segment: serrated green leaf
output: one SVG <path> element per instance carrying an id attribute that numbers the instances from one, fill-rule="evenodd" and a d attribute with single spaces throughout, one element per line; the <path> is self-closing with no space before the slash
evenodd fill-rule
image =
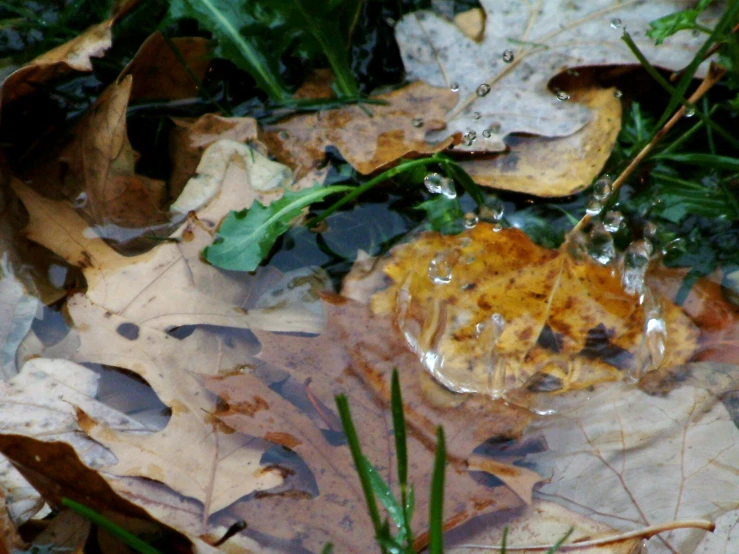
<path id="1" fill-rule="evenodd" d="M 283 197 L 267 206 L 257 201 L 249 208 L 239 212 L 231 211 L 220 224 L 218 236 L 212 245 L 205 248 L 203 254 L 206 260 L 213 265 L 229 270 L 254 271 L 271 249 L 278 237 L 288 230 L 292 221 L 299 216 L 305 207 L 332 194 L 352 190 L 353 187 L 337 186 L 325 187 L 319 185 L 297 192 L 286 191 Z"/>
<path id="2" fill-rule="evenodd" d="M 683 10 L 663 17 L 650 22 L 650 30 L 645 34 L 649 37 L 655 40 L 655 44 L 659 45 L 668 37 L 682 30 L 686 30 L 701 29 L 697 22 L 697 17 L 711 4 L 712 0 L 701 0 L 695 8 Z"/>

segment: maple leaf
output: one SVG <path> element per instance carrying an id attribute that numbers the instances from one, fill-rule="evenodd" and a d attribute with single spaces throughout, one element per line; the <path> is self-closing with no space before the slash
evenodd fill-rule
<path id="1" fill-rule="evenodd" d="M 620 278 L 606 266 L 598 265 L 586 253 L 579 260 L 569 255 L 567 242 L 560 252 L 537 247 L 521 230 L 509 229 L 497 232 L 488 224 L 481 224 L 454 237 L 425 232 L 413 242 L 394 248 L 383 270 L 392 280 L 392 285 L 372 298 L 373 309 L 379 314 L 393 314 L 397 327 L 433 377 L 453 391 L 505 394 L 526 390 L 549 391 L 588 386 L 599 381 L 619 379 L 625 374 L 638 375 L 649 368 L 649 363 L 672 365 L 688 360 L 696 349 L 697 332 L 685 314 L 668 300 L 661 304 L 667 327 L 664 360 L 655 359 L 644 336 L 649 317 L 646 306 L 624 291 Z"/>
<path id="2" fill-rule="evenodd" d="M 688 64 L 704 39 L 683 33 L 670 37 L 658 49 L 644 35 L 650 22 L 676 10 L 680 4 L 672 0 L 619 2 L 603 0 L 580 4 L 565 0 L 525 3 L 502 3 L 495 0 L 482 0 L 481 4 L 486 13 L 484 37 L 479 42 L 469 39 L 452 23 L 429 11 L 414 12 L 403 17 L 396 26 L 396 36 L 409 78 L 422 80 L 431 86 L 458 89 L 459 100 L 447 118 L 447 129 L 429 134 L 431 140 L 440 140 L 456 133 L 476 132 L 476 140 L 459 147 L 468 150 L 500 151 L 506 148 L 503 138 L 512 133 L 528 133 L 549 137 L 568 136 L 590 122 L 590 112 L 585 106 L 562 101 L 547 87 L 550 78 L 568 68 L 614 64 L 636 64 L 634 56 L 620 38 L 623 30 L 627 28 L 647 58 L 656 66 L 677 69 Z M 567 91 L 562 91 L 559 98 L 567 99 Z M 477 87 L 488 85 L 479 92 Z"/>

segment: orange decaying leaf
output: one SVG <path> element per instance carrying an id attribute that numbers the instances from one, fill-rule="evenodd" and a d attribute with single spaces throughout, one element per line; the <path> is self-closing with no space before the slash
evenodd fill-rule
<path id="1" fill-rule="evenodd" d="M 557 251 L 538 247 L 516 228 L 495 232 L 490 225 L 482 224 L 455 237 L 426 232 L 415 241 L 395 248 L 384 270 L 394 283 L 371 299 L 375 313 L 393 314 L 397 327 L 431 372 L 450 389 L 462 392 L 500 393 L 520 389 L 558 391 L 588 386 L 597 382 L 617 379 L 628 373 L 637 377 L 643 367 L 645 307 L 622 289 L 618 274 L 613 268 L 597 264 L 586 256 L 578 260 L 565 250 Z M 687 361 L 696 349 L 697 331 L 680 309 L 665 300 L 662 307 L 668 329 L 663 364 L 672 365 Z"/>

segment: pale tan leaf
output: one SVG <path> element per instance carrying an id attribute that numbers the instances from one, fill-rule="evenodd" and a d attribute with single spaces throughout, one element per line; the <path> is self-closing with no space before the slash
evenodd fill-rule
<path id="1" fill-rule="evenodd" d="M 684 8 L 684 3 L 673 0 L 637 1 L 598 0 L 582 3 L 565 0 L 530 2 L 482 0 L 481 4 L 486 13 L 486 25 L 483 39 L 478 43 L 468 38 L 452 23 L 426 10 L 405 15 L 396 26 L 396 36 L 409 78 L 421 80 L 433 86 L 449 88 L 455 82 L 459 88 L 459 100 L 448 116 L 446 130 L 428 135 L 432 140 L 441 140 L 455 133 L 476 132 L 477 140 L 462 149 L 481 151 L 498 151 L 506 149 L 502 138 L 512 133 L 527 133 L 549 137 L 569 136 L 593 119 L 587 107 L 558 99 L 547 86 L 550 79 L 565 69 L 586 66 L 638 63 L 620 37 L 625 28 L 630 32 L 640 48 L 654 65 L 678 70 L 688 63 L 705 39 L 687 32 L 677 33 L 658 47 L 644 35 L 650 21 Z M 476 94 L 477 87 L 485 82 L 493 90 L 482 98 Z M 717 13 L 717 7 L 708 13 L 705 23 L 710 28 Z M 515 57 L 509 64 L 502 59 L 503 52 L 510 49 Z M 489 137 L 483 139 L 482 132 L 487 129 Z"/>

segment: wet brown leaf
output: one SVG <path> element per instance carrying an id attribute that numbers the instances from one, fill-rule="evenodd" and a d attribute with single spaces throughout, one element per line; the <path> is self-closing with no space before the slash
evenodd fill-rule
<path id="1" fill-rule="evenodd" d="M 200 250 L 212 240 L 210 232 L 194 218 L 174 235 L 175 242 L 164 241 L 151 251 L 137 256 L 123 256 L 91 233 L 85 221 L 65 202 L 50 200 L 37 194 L 16 179 L 11 184 L 29 212 L 30 221 L 25 233 L 28 238 L 49 248 L 71 264 L 82 268 L 88 285 L 86 296 L 94 303 L 137 324 L 164 329 L 187 324 L 210 324 L 240 327 L 258 327 L 264 325 L 274 330 L 319 331 L 322 319 L 298 304 L 287 305 L 285 310 L 260 309 L 255 306 L 252 292 L 269 280 L 269 275 L 261 271 L 252 277 L 245 277 L 241 273 L 221 271 L 200 261 Z M 241 202 L 247 202 L 248 192 L 244 189 L 250 167 L 231 163 L 228 178 L 223 177 L 223 187 L 230 187 L 229 196 L 221 196 L 200 213 L 213 214 L 214 207 L 221 206 L 224 211 L 235 202 L 230 194 L 244 193 Z"/>
<path id="2" fill-rule="evenodd" d="M 586 106 L 592 113 L 591 121 L 574 134 L 561 138 L 553 138 L 522 136 L 510 136 L 506 138 L 507 152 L 487 159 L 476 159 L 461 162 L 462 167 L 471 175 L 478 184 L 543 197 L 557 197 L 576 193 L 588 187 L 600 173 L 611 153 L 621 127 L 621 101 L 614 96 L 615 88 L 602 88 L 595 83 L 593 71 L 581 69 L 577 79 L 561 82 L 561 86 L 570 94 L 570 101 Z"/>
<path id="3" fill-rule="evenodd" d="M 131 93 L 131 102 L 146 100 L 173 100 L 197 97 L 199 92 L 197 81 L 202 82 L 211 59 L 208 54 L 209 40 L 193 37 L 171 39 L 172 48 L 159 32 L 155 32 L 143 43 L 134 57 L 121 74 L 119 81 L 126 75 L 130 75 L 134 78 Z M 179 56 L 172 49 L 177 49 Z"/>
<path id="4" fill-rule="evenodd" d="M 624 291 L 617 273 L 584 255 L 577 260 L 565 251 L 548 250 L 537 246 L 517 228 L 495 232 L 489 224 L 482 224 L 455 237 L 426 232 L 413 242 L 395 248 L 383 271 L 392 279 L 392 285 L 372 298 L 372 307 L 378 313 L 392 315 L 399 330 L 431 373 L 451 390 L 474 392 L 557 391 L 588 386 L 601 381 L 619 379 L 629 374 L 638 375 L 652 363 L 669 366 L 688 360 L 696 350 L 697 332 L 684 312 L 668 301 L 663 302 L 664 317 L 668 327 L 664 360 L 656 359 L 645 337 L 645 306 Z M 488 370 L 495 368 L 492 379 Z"/>
<path id="5" fill-rule="evenodd" d="M 331 443 L 325 434 L 339 429 L 333 398 L 338 393 L 347 393 L 354 419 L 358 424 L 363 450 L 387 482 L 395 482 L 389 395 L 391 368 L 398 366 L 410 433 L 411 478 L 416 486 L 415 526 L 421 533 L 427 524 L 428 498 L 436 425 L 443 424 L 446 432 L 449 461 L 445 497 L 445 527 L 453 528 L 480 514 L 522 505 L 538 478 L 534 473 L 511 464 L 514 458 L 486 463 L 481 456 L 466 464 L 473 450 L 490 437 L 508 439 L 516 436 L 531 418 L 531 413 L 483 398 L 453 395 L 428 379 L 413 354 L 392 332 L 390 318 L 373 316 L 366 305 L 331 295 L 326 305 L 328 327 L 320 337 L 308 338 L 256 332 L 263 346 L 258 358 L 269 364 L 254 373 L 267 384 L 281 383 L 282 394 L 305 413 L 300 413 L 280 398 L 259 402 L 256 398 L 268 399 L 271 392 L 248 375 L 208 380 L 208 387 L 226 399 L 230 409 L 218 416 L 243 432 L 251 432 L 290 447 L 303 456 L 316 479 L 319 495 L 299 498 L 263 495 L 241 505 L 238 512 L 247 520 L 261 526 L 259 531 L 280 539 L 298 541 L 301 546 L 315 550 L 329 540 L 341 549 L 368 550 L 373 546 L 373 530 L 364 510 L 347 448 Z M 483 485 L 482 470 L 491 473 L 508 485 L 491 489 Z M 426 544 L 428 536 L 421 534 L 418 546 Z M 305 539 L 296 530 L 308 529 Z M 276 369 L 287 373 L 274 375 Z"/>
<path id="6" fill-rule="evenodd" d="M 426 131 L 442 128 L 444 115 L 455 103 L 457 97 L 447 89 L 434 88 L 422 83 L 413 83 L 405 87 L 373 98 L 386 101 L 387 105 L 364 105 L 371 111 L 372 117 L 360 107 L 355 105 L 309 114 L 293 116 L 275 124 L 266 126 L 260 138 L 279 161 L 288 165 L 300 176 L 322 164 L 327 146 L 335 146 L 349 163 L 360 173 L 367 174 L 386 167 L 402 157 L 417 154 L 428 154 L 440 151 L 452 144 L 451 137 L 431 144 L 424 139 Z M 421 116 L 422 125 L 417 127 L 412 121 Z"/>
<path id="7" fill-rule="evenodd" d="M 105 51 L 109 49 L 112 43 L 112 33 L 111 28 L 116 20 L 110 19 L 91 27 L 86 31 L 68 42 L 43 54 L 11 74 L 2 84 L 0 106 L 4 107 L 9 103 L 27 94 L 35 92 L 41 84 L 51 81 L 75 71 L 83 71 L 87 72 L 92 70 L 91 58 L 102 57 Z"/>
<path id="8" fill-rule="evenodd" d="M 93 225 L 131 227 L 144 227 L 169 221 L 160 209 L 164 201 L 164 183 L 136 174 L 135 167 L 137 156 L 128 140 L 126 120 L 126 114 L 133 80 L 130 74 L 108 87 L 75 128 L 73 141 L 61 152 L 62 166 L 68 170 L 63 179 L 63 187 L 67 197 L 74 199 Z"/>
<path id="9" fill-rule="evenodd" d="M 170 195 L 174 198 L 179 197 L 188 180 L 194 175 L 205 149 L 216 141 L 226 139 L 242 143 L 248 143 L 253 144 L 257 136 L 257 121 L 252 118 L 227 118 L 212 114 L 205 114 L 196 120 L 186 119 L 174 119 L 175 126 L 170 136 L 170 152 L 173 165 L 169 180 Z"/>

